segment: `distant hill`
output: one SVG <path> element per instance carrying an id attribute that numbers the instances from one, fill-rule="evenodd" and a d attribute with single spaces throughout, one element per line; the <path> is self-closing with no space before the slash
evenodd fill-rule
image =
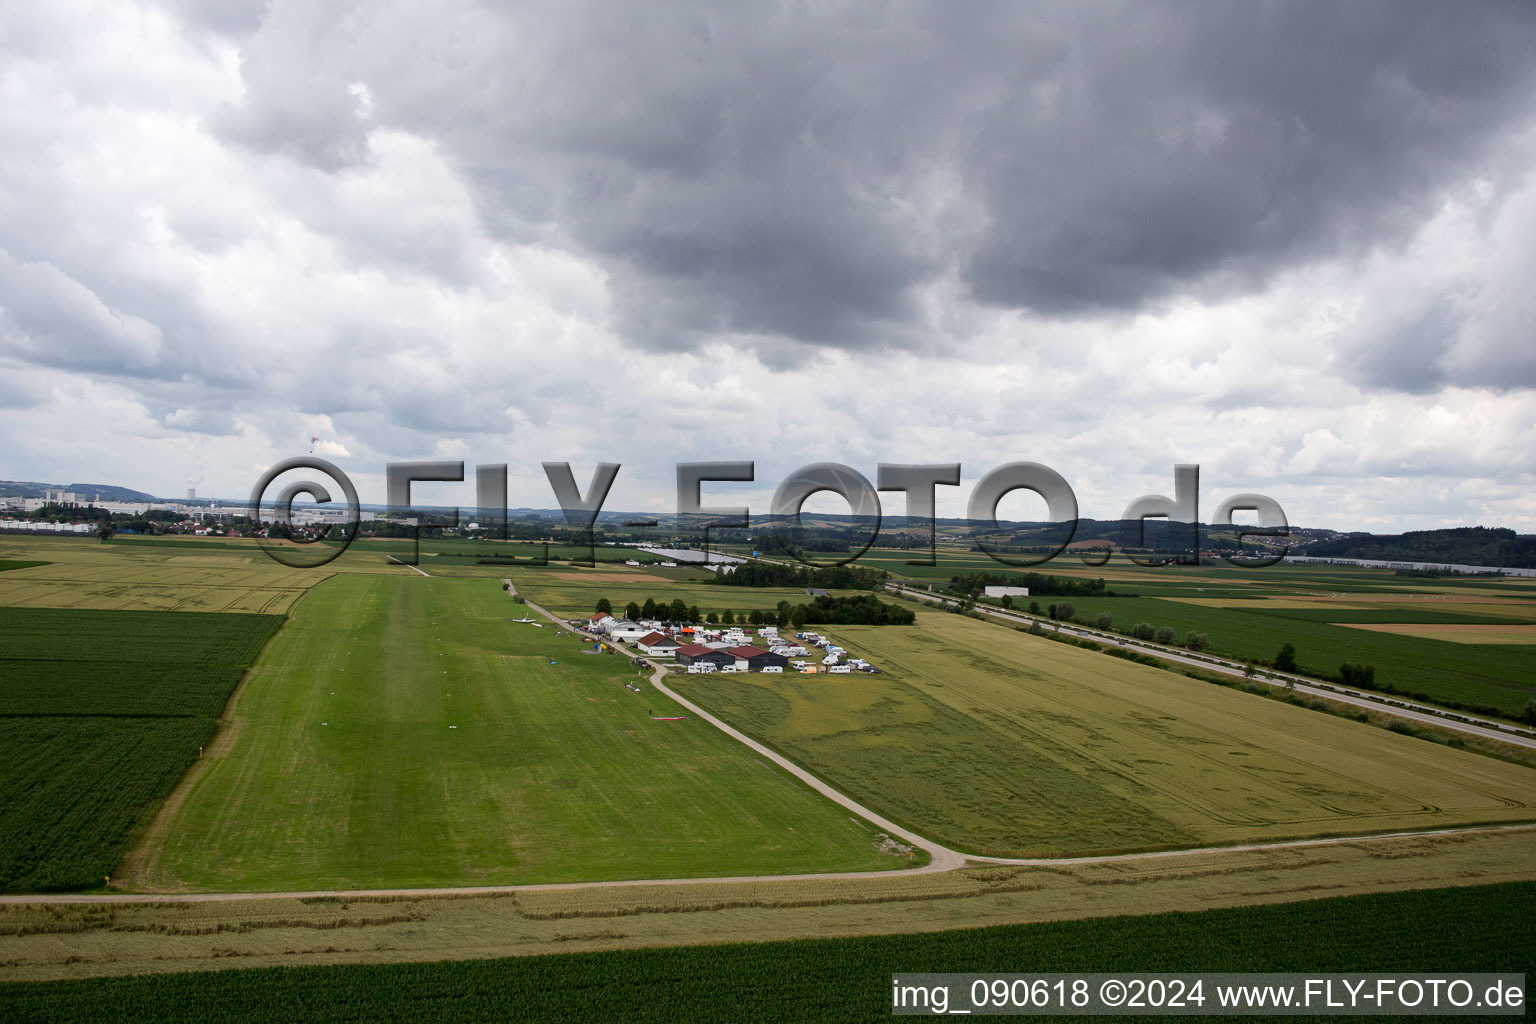
<path id="1" fill-rule="evenodd" d="M 1510 568 L 1536 568 L 1536 536 L 1516 534 L 1512 529 L 1479 527 L 1481 526 L 1410 532 L 1399 535 L 1353 534 L 1312 545 L 1306 552 L 1309 556 L 1385 560 L 1435 562 Z"/>
<path id="2" fill-rule="evenodd" d="M 92 499 L 98 497 L 106 501 L 151 502 L 156 500 L 153 495 L 121 486 L 89 483 L 79 483 L 63 484 L 19 481 L 0 481 L 0 496 L 35 498 L 42 498 L 45 490 L 65 490 Z"/>

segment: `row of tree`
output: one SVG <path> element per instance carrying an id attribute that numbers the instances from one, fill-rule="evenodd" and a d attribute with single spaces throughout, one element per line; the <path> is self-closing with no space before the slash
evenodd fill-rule
<path id="1" fill-rule="evenodd" d="M 658 601 L 648 597 L 644 603 L 629 602 L 622 611 L 629 620 L 651 619 L 672 623 L 702 623 L 712 625 L 775 625 L 779 627 L 814 625 L 910 625 L 915 619 L 914 613 L 903 606 L 882 602 L 871 593 L 849 597 L 816 597 L 810 602 L 798 604 L 782 601 L 772 610 L 753 609 L 738 616 L 733 610 L 703 613 L 697 605 L 689 606 L 680 599 Z M 596 602 L 595 611 L 606 614 L 616 614 L 612 603 L 605 597 Z"/>
<path id="2" fill-rule="evenodd" d="M 739 564 L 733 572 L 717 574 L 716 582 L 724 585 L 752 587 L 811 587 L 815 588 L 872 590 L 882 584 L 888 577 L 888 573 L 883 570 L 848 565 L 832 567 L 805 567 L 760 561 Z"/>
<path id="3" fill-rule="evenodd" d="M 1314 544 L 1306 553 L 1312 556 L 1432 562 L 1501 567 L 1536 567 L 1536 536 L 1520 535 L 1508 528 L 1462 527 L 1423 531 L 1414 531 L 1398 535 L 1351 535 Z"/>
<path id="4" fill-rule="evenodd" d="M 1103 578 L 1089 579 L 1057 576 L 1033 572 L 1015 572 L 1011 573 L 981 573 L 958 575 L 951 578 L 952 588 L 962 594 L 979 596 L 987 586 L 1027 587 L 1032 595 L 1089 597 L 1094 596 L 1116 596 L 1107 590 Z"/>

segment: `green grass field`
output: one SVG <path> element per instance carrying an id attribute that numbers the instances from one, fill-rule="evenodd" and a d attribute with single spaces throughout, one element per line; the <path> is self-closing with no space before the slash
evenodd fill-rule
<path id="1" fill-rule="evenodd" d="M 213 732 L 215 720 L 246 666 L 282 621 L 270 616 L 0 608 L 0 749 L 0 889 L 12 891 L 91 888 L 100 885 Z"/>
<path id="2" fill-rule="evenodd" d="M 969 852 L 1011 856 L 1074 855 L 1536 818 L 1536 771 L 1186 678 L 955 615 L 927 611 L 914 627 L 832 627 L 825 630 L 884 670 L 883 675 L 673 676 L 670 685 L 863 801 L 917 831 Z"/>
<path id="3" fill-rule="evenodd" d="M 1498 885 L 1332 898 L 1289 904 L 889 936 L 689 947 L 414 964 L 274 968 L 42 983 L 0 984 L 0 1016 L 16 1021 L 155 1020 L 186 1018 L 233 1024 L 270 1020 L 455 1022 L 548 1021 L 868 1021 L 890 1016 L 892 974 L 900 972 L 1428 972 L 1461 971 L 1528 973 L 1536 957 L 1536 882 Z M 1110 1016 L 1098 1020 L 1145 1020 Z"/>
<path id="4" fill-rule="evenodd" d="M 232 727 L 178 808 L 155 826 L 128 864 L 132 884 L 222 890 L 389 887 L 845 870 L 911 866 L 913 859 L 877 852 L 875 833 L 700 721 L 654 722 L 647 716 L 683 713 L 653 690 L 632 693 L 621 684 L 639 678 L 626 659 L 588 653 L 568 634 L 508 621 L 524 613 L 491 580 L 341 576 L 314 589 L 297 607 L 239 695 Z"/>

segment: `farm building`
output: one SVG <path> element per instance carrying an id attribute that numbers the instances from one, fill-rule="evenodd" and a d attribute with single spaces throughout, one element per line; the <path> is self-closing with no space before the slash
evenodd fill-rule
<path id="1" fill-rule="evenodd" d="M 687 667 L 697 664 L 711 664 L 719 668 L 729 665 L 734 668 L 737 659 L 726 651 L 713 649 L 697 644 L 679 647 L 674 653 L 678 664 Z"/>
<path id="2" fill-rule="evenodd" d="M 985 586 L 983 595 L 990 598 L 1013 597 L 1029 597 L 1029 588 L 1012 586 Z"/>
<path id="3" fill-rule="evenodd" d="M 648 655 L 657 656 L 665 656 L 672 655 L 683 646 L 676 641 L 658 632 L 653 631 L 637 639 L 636 643 L 640 650 Z"/>

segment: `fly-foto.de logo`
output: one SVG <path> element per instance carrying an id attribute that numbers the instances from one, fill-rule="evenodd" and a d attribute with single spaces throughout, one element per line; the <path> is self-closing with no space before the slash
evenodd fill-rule
<path id="1" fill-rule="evenodd" d="M 814 562 L 793 547 L 788 553 L 808 565 L 847 564 L 864 554 L 878 537 L 885 514 L 880 492 L 901 493 L 907 528 L 920 523 L 928 532 L 928 561 L 913 564 L 935 564 L 937 487 L 960 485 L 961 464 L 878 464 L 875 483 L 849 465 L 824 462 L 805 466 L 788 475 L 776 488 L 768 517 L 755 524 L 761 533 L 801 531 L 802 508 L 812 495 L 831 491 L 849 503 L 851 543 L 830 562 Z M 992 469 L 978 480 L 970 492 L 964 526 L 973 547 L 1005 566 L 1024 567 L 1043 564 L 1067 552 L 1078 530 L 1079 505 L 1071 485 L 1055 470 L 1036 462 L 1010 462 Z M 303 497 L 323 506 L 336 500 L 326 484 L 306 478 L 285 484 L 271 500 L 265 493 L 280 476 L 299 470 L 315 470 L 330 478 L 345 500 L 344 512 L 331 529 L 311 538 L 293 537 L 282 543 L 259 537 L 263 549 L 274 560 L 293 567 L 317 567 L 338 558 L 358 537 L 363 514 L 355 486 L 345 472 L 330 462 L 310 455 L 286 459 L 267 469 L 253 489 L 249 505 L 250 521 L 280 524 L 291 534 L 294 502 Z M 751 460 L 676 463 L 677 527 L 701 532 L 706 556 L 710 531 L 749 529 L 753 524 L 749 506 L 704 505 L 704 486 L 755 482 L 755 464 Z M 412 504 L 412 483 L 464 481 L 463 461 L 413 461 L 386 463 L 387 515 L 403 523 L 417 542 L 420 529 L 457 527 L 460 510 L 421 509 Z M 599 462 L 584 493 L 567 462 L 543 462 L 542 467 L 568 526 L 590 536 L 622 465 Z M 1148 518 L 1186 525 L 1196 560 L 1199 552 L 1199 465 L 1181 464 L 1174 467 L 1174 495 L 1147 494 L 1133 500 L 1118 518 L 1143 528 Z M 1278 501 L 1259 493 L 1238 493 L 1222 499 L 1208 523 L 1237 531 L 1238 545 L 1248 538 L 1283 539 L 1289 530 L 1286 516 Z M 1059 526 L 1031 552 L 1020 552 L 994 538 L 1005 531 L 996 514 L 1003 498 L 1018 489 L 1032 492 L 1046 503 L 1047 523 Z M 507 464 L 475 466 L 477 535 L 487 540 L 508 540 Z M 1248 567 L 1270 566 L 1284 557 L 1285 545 L 1270 543 L 1263 554 L 1224 556 L 1233 564 Z M 1073 552 L 1087 565 L 1103 565 L 1113 547 L 1105 540 Z M 1125 556 L 1143 565 L 1165 564 L 1168 560 L 1128 549 Z M 1236 524 L 1232 516 L 1239 512 L 1256 513 L 1257 525 Z M 419 556 L 416 543 L 408 556 L 397 559 L 413 565 Z"/>

